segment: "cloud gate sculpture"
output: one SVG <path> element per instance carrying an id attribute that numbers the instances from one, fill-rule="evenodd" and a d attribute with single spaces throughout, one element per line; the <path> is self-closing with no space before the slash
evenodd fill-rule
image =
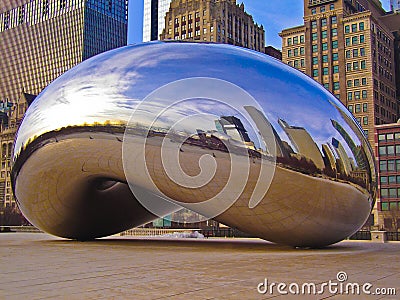
<path id="1" fill-rule="evenodd" d="M 69 70 L 48 86 L 30 106 L 19 129 L 15 144 L 12 177 L 14 193 L 21 211 L 32 224 L 51 234 L 71 239 L 86 240 L 109 235 L 146 223 L 184 208 L 266 240 L 289 245 L 319 247 L 337 242 L 351 235 L 364 224 L 374 204 L 376 185 L 376 173 L 372 151 L 360 127 L 343 105 L 320 85 L 302 73 L 261 53 L 226 45 L 199 43 L 156 42 L 120 48 L 98 55 Z"/>

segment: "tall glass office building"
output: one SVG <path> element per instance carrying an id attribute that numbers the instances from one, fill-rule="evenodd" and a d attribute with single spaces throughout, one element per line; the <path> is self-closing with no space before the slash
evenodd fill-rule
<path id="1" fill-rule="evenodd" d="M 0 0 L 0 70 L 1 74 L 0 87 L 0 140 L 3 151 L 1 158 L 0 181 L 0 205 L 14 205 L 9 178 L 11 149 L 16 129 L 30 101 L 45 88 L 48 84 L 69 69 L 88 58 L 105 51 L 122 46 L 127 45 L 127 25 L 128 15 L 127 0 Z"/>
<path id="2" fill-rule="evenodd" d="M 162 32 L 165 26 L 165 18 L 166 14 L 169 9 L 170 4 L 172 0 L 144 0 L 144 8 L 143 31 L 143 41 L 145 42 L 153 40 L 158 40 L 159 36 Z"/>

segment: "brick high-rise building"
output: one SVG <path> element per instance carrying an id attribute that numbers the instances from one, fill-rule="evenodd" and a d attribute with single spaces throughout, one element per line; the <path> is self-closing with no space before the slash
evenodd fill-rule
<path id="1" fill-rule="evenodd" d="M 165 22 L 165 28 L 161 35 L 161 39 L 182 40 L 204 41 L 230 44 L 244 47 L 265 53 L 265 32 L 263 27 L 255 23 L 251 15 L 246 12 L 243 4 L 238 5 L 235 0 L 173 0 L 170 5 L 170 8 L 166 15 Z"/>
<path id="2" fill-rule="evenodd" d="M 396 98 L 395 54 L 394 42 L 395 38 L 390 29 L 386 26 L 384 18 L 386 14 L 379 0 L 304 0 L 304 25 L 297 27 L 283 30 L 280 34 L 282 42 L 283 61 L 301 70 L 321 83 L 346 105 L 354 115 L 365 131 L 371 144 L 374 145 L 374 125 L 396 122 L 398 117 L 398 110 L 399 104 Z"/>
<path id="3" fill-rule="evenodd" d="M 0 110 L 1 130 L 0 135 L 2 151 L 0 175 L 0 205 L 15 206 L 11 189 L 10 178 L 10 163 L 12 146 L 16 130 L 28 105 L 49 83 L 69 69 L 86 59 L 99 53 L 127 44 L 127 0 L 20 0 L 14 1 L 0 0 L 0 69 L 1 73 L 0 88 Z"/>

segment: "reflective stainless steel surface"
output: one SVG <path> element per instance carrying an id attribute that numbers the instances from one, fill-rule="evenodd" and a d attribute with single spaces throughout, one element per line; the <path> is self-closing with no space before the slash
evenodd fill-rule
<path id="1" fill-rule="evenodd" d="M 41 93 L 29 108 L 18 132 L 14 153 L 13 186 L 18 203 L 25 216 L 36 226 L 55 235 L 83 240 L 112 234 L 174 212 L 184 207 L 232 227 L 274 242 L 297 246 L 322 246 L 334 243 L 348 237 L 364 224 L 374 203 L 376 184 L 376 176 L 372 151 L 359 126 L 341 103 L 309 77 L 263 54 L 227 45 L 156 42 L 117 49 L 97 56 L 84 62 L 62 75 Z"/>

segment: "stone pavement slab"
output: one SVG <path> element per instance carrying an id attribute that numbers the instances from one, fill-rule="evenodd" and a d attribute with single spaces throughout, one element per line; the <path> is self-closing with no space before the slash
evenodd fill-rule
<path id="1" fill-rule="evenodd" d="M 81 242 L 66 240 L 40 233 L 2 233 L 0 237 L 0 299 L 191 299 L 386 299 L 400 299 L 400 243 L 383 243 L 345 241 L 323 249 L 297 249 L 277 245 L 258 239 L 179 239 L 124 237 L 115 236 L 88 242 Z M 330 280 L 340 288 L 340 283 L 337 278 L 338 272 L 345 272 L 348 279 L 342 282 L 342 287 L 349 283 L 361 285 L 368 283 L 372 284 L 368 291 L 376 295 L 367 295 L 361 291 L 360 295 L 331 293 L 326 285 Z M 298 285 L 300 289 L 305 282 L 305 288 L 312 285 L 321 293 L 293 295 L 289 292 L 289 284 L 293 290 Z M 257 292 L 257 285 L 268 280 L 268 290 L 264 295 Z M 381 288 L 395 288 L 398 295 L 377 295 L 377 292 L 389 292 Z M 276 286 L 280 283 L 286 283 L 286 287 L 281 291 L 289 294 L 279 293 Z M 276 284 L 271 292 L 272 283 Z"/>

